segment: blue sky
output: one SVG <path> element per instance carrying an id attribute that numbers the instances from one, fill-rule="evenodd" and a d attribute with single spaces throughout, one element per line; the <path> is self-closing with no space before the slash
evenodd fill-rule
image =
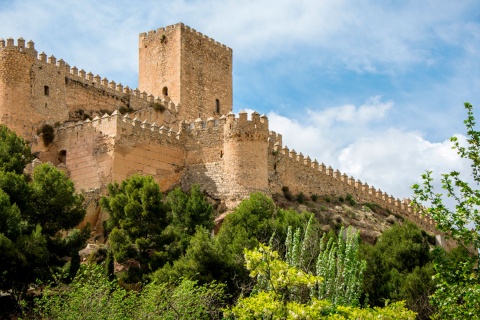
<path id="1" fill-rule="evenodd" d="M 234 58 L 234 111 L 253 110 L 269 115 L 271 129 L 283 134 L 286 146 L 400 198 L 411 196 L 410 187 L 427 168 L 443 173 L 454 168 L 468 170 L 468 165 L 458 160 L 448 141 L 449 137 L 463 134 L 464 102 L 468 101 L 480 109 L 480 3 L 476 1 L 427 0 L 423 1 L 362 1 L 356 0 L 316 1 L 258 1 L 209 0 L 203 1 L 143 1 L 136 4 L 131 1 L 56 1 L 38 0 L 0 1 L 0 38 L 24 38 L 35 42 L 37 50 L 64 60 L 69 64 L 133 88 L 137 87 L 138 53 L 138 33 L 181 22 L 233 48 Z"/>

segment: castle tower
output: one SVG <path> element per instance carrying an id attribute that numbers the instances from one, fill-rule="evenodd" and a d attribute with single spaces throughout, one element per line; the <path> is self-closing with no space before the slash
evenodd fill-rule
<path id="1" fill-rule="evenodd" d="M 0 123 L 6 124 L 11 129 L 29 140 L 40 124 L 46 122 L 53 124 L 57 121 L 63 121 L 68 119 L 68 112 L 65 107 L 65 78 L 63 74 L 59 74 L 55 57 L 48 57 L 43 52 L 37 57 L 37 52 L 34 47 L 34 43 L 30 40 L 26 45 L 24 39 L 19 38 L 16 43 L 10 38 L 5 41 L 0 38 Z"/>
<path id="2" fill-rule="evenodd" d="M 253 192 L 258 192 L 269 193 L 268 170 L 268 138 L 269 134 L 268 125 L 268 120 L 266 116 L 260 117 L 259 113 L 253 112 L 251 121 L 247 121 L 247 112 L 241 111 L 237 119 L 233 113 L 228 114 L 225 126 L 224 143 L 224 175 L 230 189 L 228 193 L 229 198 L 233 200 L 240 200 L 246 197 Z"/>
<path id="3" fill-rule="evenodd" d="M 139 39 L 139 89 L 160 97 L 170 98 L 176 103 L 180 103 L 179 114 L 180 119 L 191 121 L 198 118 L 205 118 L 215 115 L 228 114 L 232 109 L 232 50 L 208 37 L 181 23 L 140 34 Z"/>

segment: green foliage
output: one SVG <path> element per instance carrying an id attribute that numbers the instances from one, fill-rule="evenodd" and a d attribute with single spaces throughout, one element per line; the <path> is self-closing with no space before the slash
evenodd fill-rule
<path id="1" fill-rule="evenodd" d="M 170 280 L 176 276 L 175 280 L 182 275 L 171 270 L 171 263 L 185 253 L 195 232 L 197 227 L 213 229 L 213 208 L 207 201 L 198 185 L 194 185 L 189 194 L 185 194 L 179 187 L 169 194 L 164 202 L 158 185 L 152 177 L 134 176 L 124 181 L 121 185 L 113 184 L 109 186 L 109 196 L 101 199 L 101 204 L 110 214 L 110 218 L 107 223 L 107 229 L 111 231 L 109 238 L 115 259 L 121 263 L 136 261 L 137 266 L 131 264 L 126 280 L 134 282 L 141 279 L 142 275 L 152 272 L 168 263 L 157 277 Z"/>
<path id="2" fill-rule="evenodd" d="M 163 104 L 156 102 L 155 102 L 150 105 L 150 107 L 151 107 L 156 111 L 162 113 L 166 110 L 166 108 Z"/>
<path id="3" fill-rule="evenodd" d="M 347 194 L 345 198 L 345 199 L 350 205 L 351 206 L 355 206 L 357 203 L 353 196 L 351 194 Z"/>
<path id="4" fill-rule="evenodd" d="M 251 276 L 263 279 L 267 283 L 266 288 L 254 293 L 248 297 L 241 297 L 233 307 L 226 312 L 229 317 L 236 319 L 415 319 L 415 313 L 405 309 L 402 303 L 393 304 L 384 308 L 364 309 L 346 306 L 334 306 L 328 301 L 312 298 L 304 302 L 291 301 L 290 297 L 303 288 L 313 288 L 322 282 L 322 278 L 308 274 L 280 259 L 278 253 L 261 244 L 258 249 L 245 251 L 246 264 Z"/>
<path id="5" fill-rule="evenodd" d="M 434 285 L 431 279 L 433 275 L 428 237 L 425 233 L 412 223 L 406 223 L 402 225 L 395 224 L 381 235 L 374 246 L 366 244 L 362 246 L 363 256 L 367 263 L 364 284 L 364 291 L 368 298 L 368 303 L 375 306 L 382 306 L 387 301 L 397 301 L 406 300 L 406 306 L 417 312 L 420 319 L 428 319 L 433 310 L 427 299 L 434 289 Z"/>
<path id="6" fill-rule="evenodd" d="M 110 217 L 107 223 L 107 229 L 111 230 L 110 241 L 115 259 L 120 262 L 125 262 L 132 259 L 138 262 L 141 272 L 150 272 L 167 262 L 170 254 L 166 246 L 169 240 L 163 232 L 169 223 L 168 214 L 159 185 L 150 177 L 135 175 L 124 181 L 119 185 L 115 183 L 108 186 L 109 195 L 102 198 L 100 202 L 103 208 L 109 213 Z M 129 273 L 133 272 L 132 268 Z"/>
<path id="7" fill-rule="evenodd" d="M 316 194 L 311 194 L 311 196 L 310 197 L 313 202 L 317 202 L 318 198 L 318 195 Z"/>
<path id="8" fill-rule="evenodd" d="M 196 226 L 202 226 L 209 230 L 213 229 L 214 225 L 213 212 L 213 208 L 207 201 L 200 189 L 199 185 L 193 185 L 189 195 L 184 195 L 180 188 L 176 189 L 167 196 L 167 203 L 169 204 L 173 218 L 173 223 L 180 226 L 186 230 L 187 234 L 194 235 Z"/>
<path id="9" fill-rule="evenodd" d="M 229 272 L 231 267 L 223 249 L 215 238 L 211 237 L 211 232 L 202 227 L 200 225 L 191 240 L 185 254 L 178 259 L 174 261 L 172 265 L 168 264 L 154 273 L 153 278 L 160 282 L 174 282 L 181 278 L 184 278 L 198 281 L 203 284 L 215 281 L 232 284 L 231 280 L 231 276 L 233 272 Z"/>
<path id="10" fill-rule="evenodd" d="M 50 279 L 53 272 L 60 271 L 70 259 L 69 267 L 70 277 L 73 277 L 78 267 L 78 250 L 83 247 L 89 235 L 89 227 L 71 232 L 67 237 L 63 237 L 61 232 L 66 231 L 76 226 L 82 221 L 85 214 L 83 207 L 83 198 L 75 193 L 74 185 L 62 172 L 47 164 L 43 164 L 35 168 L 32 181 L 23 174 L 24 167 L 30 159 L 30 152 L 24 141 L 4 126 L 0 126 L 0 278 L 0 290 L 6 291 L 11 290 L 16 294 L 22 295 L 29 285 L 37 279 Z M 69 278 L 67 273 L 64 278 Z"/>
<path id="11" fill-rule="evenodd" d="M 129 113 L 135 111 L 131 108 L 127 106 L 122 106 L 118 109 L 120 114 L 123 115 L 127 113 Z"/>
<path id="12" fill-rule="evenodd" d="M 32 208 L 29 214 L 29 222 L 32 224 L 40 224 L 45 234 L 52 237 L 62 230 L 67 230 L 75 227 L 82 221 L 85 215 L 85 211 L 83 207 L 83 196 L 75 194 L 75 188 L 73 182 L 65 176 L 63 172 L 48 164 L 42 164 L 34 168 L 33 180 L 30 185 L 32 193 L 31 196 Z"/>
<path id="13" fill-rule="evenodd" d="M 471 170 L 469 178 L 474 182 L 471 186 L 458 170 L 442 174 L 441 185 L 445 193 L 436 192 L 433 183 L 432 171 L 427 171 L 422 177 L 423 181 L 421 185 L 417 184 L 413 185 L 414 195 L 414 204 L 427 215 L 435 220 L 437 229 L 444 232 L 447 236 L 457 241 L 458 245 L 466 247 L 465 253 L 458 261 L 438 252 L 435 255 L 435 274 L 436 290 L 431 302 L 438 308 L 437 318 L 479 319 L 478 310 L 480 310 L 480 279 L 478 270 L 480 241 L 480 233 L 477 229 L 480 225 L 480 190 L 474 187 L 480 183 L 480 132 L 475 129 L 476 123 L 472 104 L 464 103 L 468 118 L 464 121 L 467 133 L 467 146 L 462 146 L 457 137 L 452 137 L 453 147 L 461 158 L 470 162 Z M 454 206 L 449 206 L 444 202 L 448 198 L 454 202 Z M 430 205 L 425 210 L 421 206 L 421 202 Z"/>
<path id="14" fill-rule="evenodd" d="M 362 292 L 363 276 L 367 263 L 359 258 L 359 234 L 348 227 L 346 234 L 346 239 L 343 239 L 344 230 L 342 226 L 340 231 L 340 235 L 336 241 L 333 237 L 326 241 L 326 235 L 323 236 L 320 243 L 320 253 L 318 256 L 316 266 L 316 274 L 326 279 L 318 288 L 314 294 L 317 298 L 330 300 L 333 305 L 355 306 L 359 306 L 359 299 Z"/>
<path id="15" fill-rule="evenodd" d="M 36 299 L 33 314 L 27 316 L 45 319 L 191 319 L 221 319 L 220 309 L 224 304 L 223 286 L 216 283 L 200 286 L 195 281 L 183 280 L 177 285 L 173 285 L 152 283 L 145 286 L 141 292 L 127 291 L 119 286 L 116 281 L 110 281 L 101 266 L 93 264 L 88 264 L 83 266 L 72 283 L 68 286 L 47 286 L 40 298 Z"/>
<path id="16" fill-rule="evenodd" d="M 7 172 L 12 172 L 18 174 L 22 174 L 24 168 L 26 164 L 30 161 L 32 157 L 30 151 L 30 149 L 22 138 L 18 136 L 12 131 L 8 129 L 4 124 L 0 124 L 0 171 Z"/>
<path id="17" fill-rule="evenodd" d="M 301 192 L 297 194 L 296 197 L 296 201 L 301 204 L 303 204 L 305 201 L 305 194 L 304 196 L 303 192 Z"/>
<path id="18" fill-rule="evenodd" d="M 214 280 L 227 284 L 228 291 L 234 296 L 242 292 L 248 292 L 252 284 L 244 265 L 244 257 L 243 252 L 244 248 L 254 248 L 260 243 L 267 243 L 271 240 L 279 246 L 282 238 L 286 237 L 286 231 L 288 224 L 296 227 L 305 222 L 305 214 L 299 214 L 295 211 L 277 209 L 271 199 L 262 193 L 255 193 L 240 203 L 236 210 L 225 218 L 217 236 L 212 238 L 210 230 L 201 225 L 196 228 L 196 232 L 188 241 L 188 246 L 184 254 L 177 260 L 167 264 L 153 274 L 153 279 L 160 281 L 174 281 L 181 277 L 197 280 L 201 283 L 207 283 Z M 178 190 L 171 193 L 168 197 L 172 214 L 175 221 L 176 212 L 182 212 L 187 206 L 187 196 Z"/>

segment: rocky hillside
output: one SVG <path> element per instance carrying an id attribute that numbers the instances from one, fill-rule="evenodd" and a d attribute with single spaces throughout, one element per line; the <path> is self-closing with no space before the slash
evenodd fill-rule
<path id="1" fill-rule="evenodd" d="M 350 194 L 343 197 L 325 196 L 314 196 L 308 197 L 301 194 L 294 196 L 284 191 L 283 195 L 278 194 L 273 196 L 275 203 L 282 208 L 293 208 L 299 212 L 306 211 L 314 213 L 322 225 L 325 231 L 340 229 L 342 225 L 346 227 L 351 226 L 360 231 L 361 238 L 366 242 L 374 244 L 376 240 L 381 234 L 385 230 L 395 223 L 403 223 L 404 217 L 394 214 L 388 210 L 372 203 L 357 203 Z"/>

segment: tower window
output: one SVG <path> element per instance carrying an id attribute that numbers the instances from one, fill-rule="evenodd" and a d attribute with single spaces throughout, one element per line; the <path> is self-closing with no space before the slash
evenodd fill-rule
<path id="1" fill-rule="evenodd" d="M 163 86 L 162 93 L 164 96 L 168 96 L 168 88 L 165 86 L 164 88 Z"/>
<path id="2" fill-rule="evenodd" d="M 215 112 L 218 114 L 220 114 L 220 103 L 219 99 L 216 99 L 215 104 Z"/>
<path id="3" fill-rule="evenodd" d="M 49 86 L 44 86 L 44 94 L 45 96 L 49 96 Z"/>
<path id="4" fill-rule="evenodd" d="M 65 150 L 61 150 L 58 155 L 58 159 L 60 163 L 62 163 L 66 165 L 66 159 L 67 151 Z"/>

